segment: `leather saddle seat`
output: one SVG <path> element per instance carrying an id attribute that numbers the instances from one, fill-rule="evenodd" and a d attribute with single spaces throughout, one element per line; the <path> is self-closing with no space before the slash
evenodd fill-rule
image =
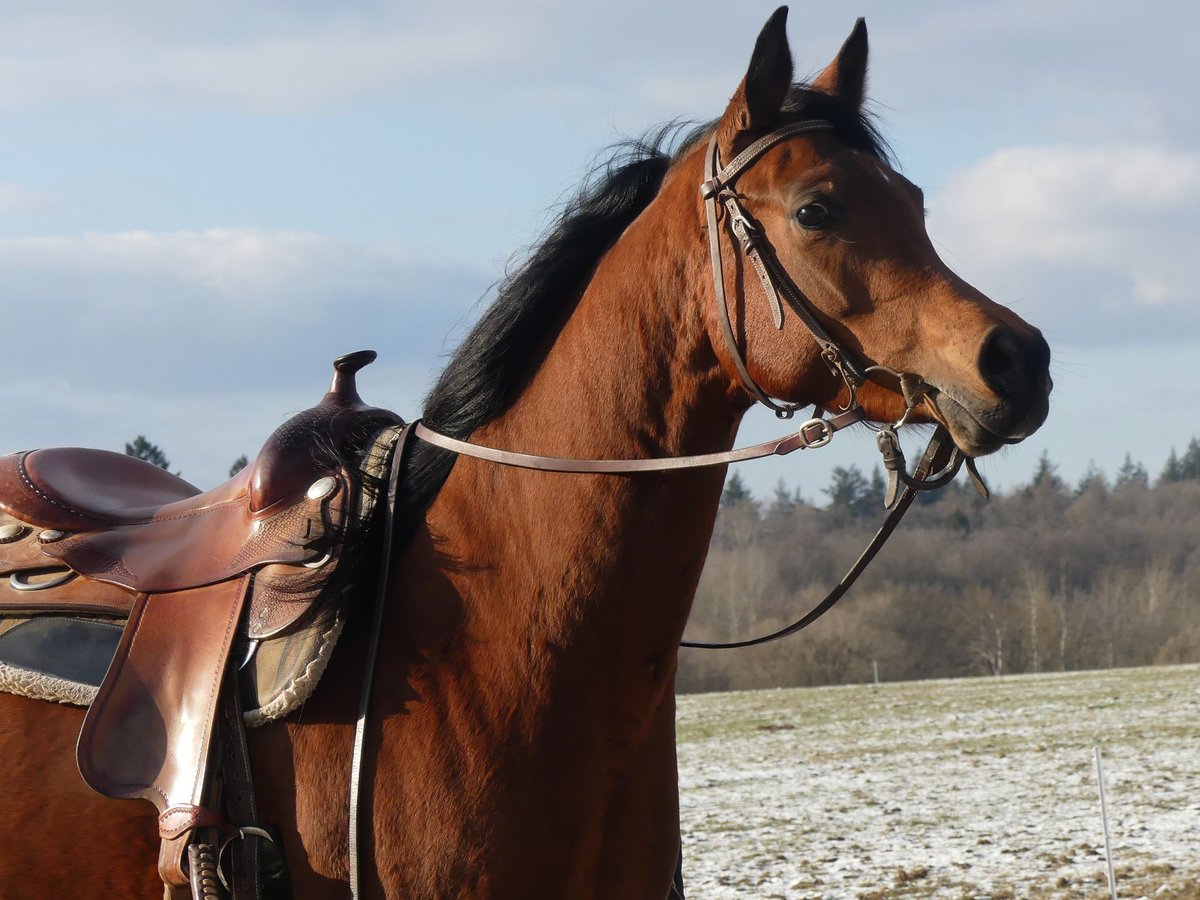
<path id="1" fill-rule="evenodd" d="M 104 450 L 80 448 L 52 448 L 0 457 L 0 505 L 16 518 L 40 528 L 68 531 L 79 531 L 114 525 L 138 524 L 149 520 L 158 508 L 201 495 L 200 489 L 162 468 L 127 455 Z"/>

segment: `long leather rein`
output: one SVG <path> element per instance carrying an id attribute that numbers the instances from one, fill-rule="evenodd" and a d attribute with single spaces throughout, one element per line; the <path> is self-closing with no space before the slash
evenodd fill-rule
<path id="1" fill-rule="evenodd" d="M 418 420 L 414 425 L 414 435 L 427 443 L 456 453 L 511 467 L 565 473 L 596 474 L 628 474 L 687 469 L 727 464 L 789 454 L 797 450 L 819 448 L 829 443 L 835 433 L 853 424 L 864 421 L 864 414 L 859 406 L 827 418 L 819 417 L 807 420 L 792 434 L 736 450 L 688 456 L 634 459 L 591 459 L 536 455 L 498 449 L 449 437 L 431 429 Z"/>
<path id="2" fill-rule="evenodd" d="M 826 446 L 838 430 L 867 420 L 856 393 L 874 371 L 885 373 L 899 383 L 907 410 L 898 422 L 878 429 L 877 442 L 889 480 L 884 503 L 890 512 L 859 558 L 829 594 L 800 619 L 775 632 L 755 638 L 725 642 L 682 641 L 680 646 L 709 649 L 731 649 L 766 643 L 795 633 L 819 618 L 847 592 L 892 533 L 919 491 L 938 489 L 951 481 L 965 461 L 976 488 L 987 494 L 972 461 L 955 448 L 945 428 L 939 425 L 913 474 L 909 476 L 897 432 L 920 403 L 932 402 L 931 388 L 918 377 L 877 365 L 863 366 L 830 336 L 809 302 L 778 261 L 770 243 L 742 209 L 734 186 L 737 178 L 775 145 L 801 134 L 833 129 L 826 120 L 805 120 L 788 125 L 753 142 L 722 168 L 716 133 L 711 136 L 706 153 L 706 179 L 700 187 L 705 206 L 715 298 L 721 330 L 739 378 L 750 394 L 785 420 L 806 405 L 773 399 L 751 376 L 733 330 L 723 271 L 720 221 L 722 212 L 734 238 L 761 281 L 777 329 L 785 324 L 782 296 L 819 343 L 821 358 L 844 383 L 850 395 L 847 409 L 827 417 L 823 413 L 802 423 L 791 435 L 731 451 L 689 456 L 637 459 L 591 459 L 536 455 L 490 447 L 444 435 L 417 420 L 412 427 L 413 436 L 448 451 L 506 466 L 563 473 L 624 474 L 677 470 L 734 463 Z"/>
<path id="3" fill-rule="evenodd" d="M 777 259 L 768 240 L 742 210 L 734 185 L 738 177 L 774 145 L 801 134 L 833 129 L 824 119 L 795 122 L 753 142 L 722 168 L 715 132 L 706 152 L 706 181 L 700 186 L 705 205 L 715 298 L 722 332 L 739 379 L 752 396 L 784 420 L 806 405 L 774 399 L 752 378 L 732 327 L 723 271 L 720 221 L 722 212 L 735 240 L 762 284 L 776 328 L 783 329 L 785 301 L 816 339 L 823 362 L 844 382 L 850 395 L 846 409 L 827 417 L 820 412 L 786 436 L 741 449 L 692 456 L 640 459 L 590 459 L 535 455 L 483 446 L 439 433 L 417 419 L 399 432 L 389 474 L 380 580 L 375 599 L 372 628 L 364 664 L 364 680 L 352 754 L 349 817 L 349 881 L 353 898 L 361 897 L 359 854 L 360 788 L 367 719 L 389 575 L 394 523 L 401 468 L 412 437 L 452 452 L 506 466 L 563 473 L 622 474 L 669 471 L 727 464 L 822 447 L 840 430 L 867 419 L 856 394 L 873 372 L 883 372 L 899 382 L 907 410 L 895 424 L 878 429 L 878 444 L 889 479 L 885 503 L 890 512 L 861 555 L 827 596 L 795 622 L 767 635 L 730 642 L 681 641 L 683 648 L 732 649 L 767 643 L 791 635 L 815 621 L 841 599 L 885 543 L 920 491 L 936 489 L 950 482 L 964 462 L 977 488 L 986 496 L 986 490 L 974 467 L 974 461 L 960 454 L 943 425 L 938 425 L 914 473 L 909 476 L 896 433 L 921 402 L 933 403 L 929 386 L 916 376 L 879 366 L 863 366 L 832 338 L 809 303 Z"/>

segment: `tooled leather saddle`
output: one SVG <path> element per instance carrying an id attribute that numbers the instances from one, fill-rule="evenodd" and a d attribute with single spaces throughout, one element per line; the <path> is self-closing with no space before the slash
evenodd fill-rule
<path id="1" fill-rule="evenodd" d="M 335 359 L 333 384 L 318 405 L 293 417 L 274 432 L 253 462 L 221 486 L 205 492 L 153 464 L 104 450 L 66 448 L 34 450 L 0 457 L 0 616 L 115 623 L 121 628 L 115 652 L 85 716 L 76 757 L 83 779 L 99 793 L 116 798 L 145 798 L 156 805 L 162 848 L 158 868 L 168 886 L 202 892 L 216 870 L 210 857 L 218 831 L 256 822 L 230 820 L 253 814 L 253 795 L 237 810 L 227 797 L 245 793 L 249 778 L 234 655 L 243 660 L 262 642 L 301 626 L 336 583 L 344 591 L 351 544 L 361 543 L 402 419 L 361 402 L 354 374 L 376 358 L 372 350 Z M 260 889 L 255 860 L 243 860 L 235 877 L 235 896 L 256 896 Z M 214 737 L 224 727 L 222 746 L 241 743 L 241 754 L 227 757 Z M 219 797 L 222 779 L 226 784 L 224 815 Z"/>

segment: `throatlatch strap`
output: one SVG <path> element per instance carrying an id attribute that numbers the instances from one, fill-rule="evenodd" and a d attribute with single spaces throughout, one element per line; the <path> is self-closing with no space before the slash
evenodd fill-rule
<path id="1" fill-rule="evenodd" d="M 782 417 L 790 417 L 801 405 L 788 403 L 778 403 L 765 393 L 749 373 L 744 358 L 733 332 L 724 280 L 717 202 L 721 186 L 719 181 L 710 180 L 704 184 L 714 192 L 705 195 L 705 205 L 711 264 L 718 318 L 725 341 L 739 378 L 743 385 L 755 398 L 758 402 L 770 408 Z M 715 133 L 708 148 L 708 169 L 711 180 L 718 167 L 718 151 Z"/>

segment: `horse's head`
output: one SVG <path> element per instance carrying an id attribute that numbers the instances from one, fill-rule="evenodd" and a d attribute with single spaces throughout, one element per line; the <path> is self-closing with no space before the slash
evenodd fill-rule
<path id="1" fill-rule="evenodd" d="M 792 86 L 792 64 L 785 31 L 786 8 L 773 15 L 760 35 L 746 75 L 714 131 L 719 164 L 727 166 L 760 138 L 807 119 L 826 124 L 774 143 L 738 174 L 725 198 L 733 197 L 753 229 L 770 244 L 763 254 L 779 264 L 806 304 L 828 336 L 862 367 L 877 366 L 920 377 L 932 389 L 913 417 L 940 420 L 963 452 L 976 457 L 1029 436 L 1043 423 L 1049 407 L 1049 348 L 1039 331 L 962 280 L 941 261 L 926 234 L 922 191 L 890 166 L 884 148 L 862 111 L 867 62 L 867 31 L 861 19 L 833 62 L 807 87 Z M 754 263 L 731 235 L 731 209 L 720 204 L 721 253 L 735 345 L 745 354 L 747 372 L 765 394 L 791 401 L 834 405 L 847 401 L 847 387 L 820 360 L 818 347 L 796 308 L 768 301 Z M 878 369 L 857 396 L 869 417 L 881 421 L 897 419 L 904 409 L 895 378 Z M 711 306 L 705 321 L 724 368 L 735 373 L 737 363 L 724 338 L 719 314 Z"/>

